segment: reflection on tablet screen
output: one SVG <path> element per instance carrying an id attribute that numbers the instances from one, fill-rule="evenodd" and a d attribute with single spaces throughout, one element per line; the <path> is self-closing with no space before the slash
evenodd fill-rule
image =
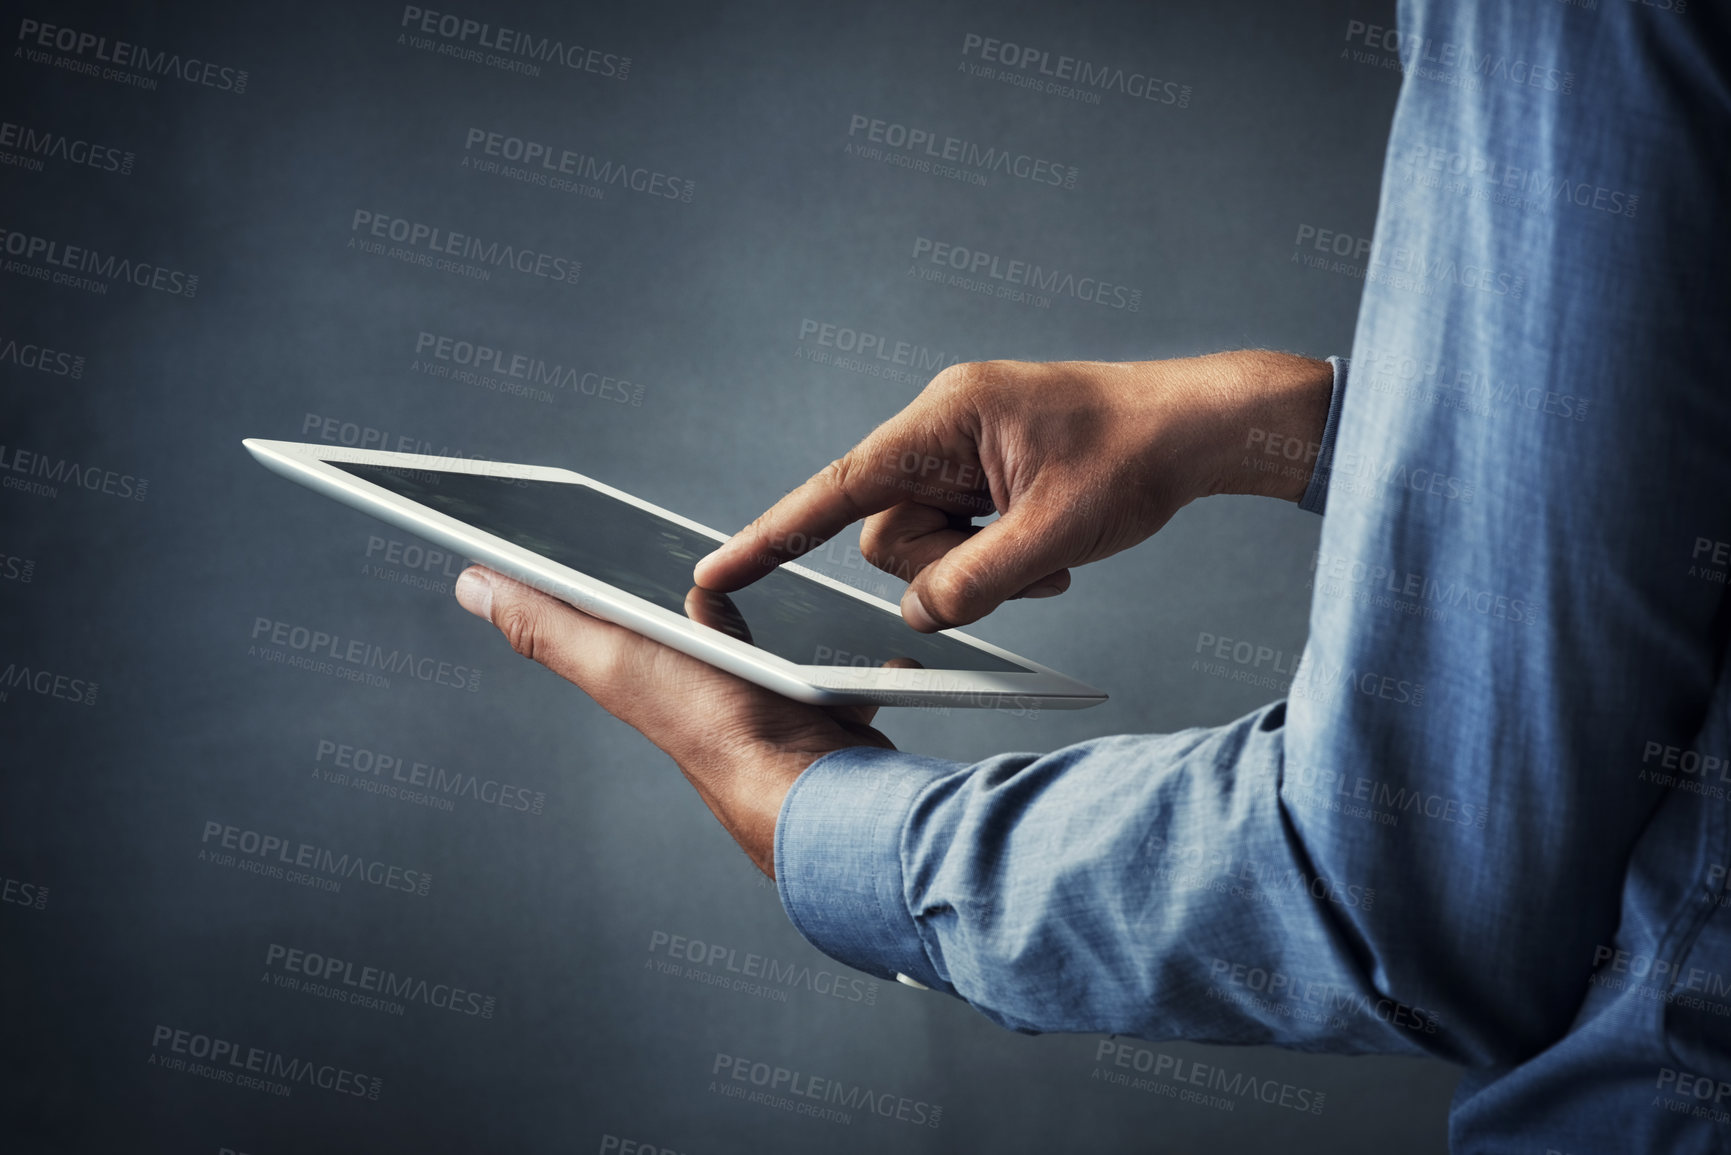
<path id="1" fill-rule="evenodd" d="M 472 474 L 330 462 L 335 467 L 674 612 L 679 613 L 799 665 L 881 666 L 897 658 L 930 669 L 1027 672 L 1026 668 L 950 638 L 913 631 L 898 616 L 796 574 L 781 569 L 728 596 L 695 589 L 691 579 L 694 564 L 717 545 L 712 539 L 583 484 L 488 477 Z"/>

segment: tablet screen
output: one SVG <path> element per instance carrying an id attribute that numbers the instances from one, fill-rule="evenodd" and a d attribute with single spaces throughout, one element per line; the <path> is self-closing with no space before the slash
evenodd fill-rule
<path id="1" fill-rule="evenodd" d="M 910 660 L 927 669 L 1030 673 L 1026 668 L 951 638 L 915 632 L 897 615 L 786 570 L 775 570 L 747 588 L 724 595 L 693 588 L 693 565 L 719 543 L 681 525 L 582 484 L 334 462 L 328 464 L 671 611 L 717 628 L 797 665 L 877 667 L 896 659 Z"/>

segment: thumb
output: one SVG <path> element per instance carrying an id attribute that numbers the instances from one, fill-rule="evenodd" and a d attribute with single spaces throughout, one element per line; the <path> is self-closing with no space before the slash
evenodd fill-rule
<path id="1" fill-rule="evenodd" d="M 1065 589 L 1069 583 L 1067 569 L 1075 552 L 1055 520 L 1025 500 L 1009 513 L 985 526 L 923 569 L 910 584 L 900 604 L 905 621 L 916 630 L 927 633 L 975 622 L 1010 599 L 1040 584 Z"/>

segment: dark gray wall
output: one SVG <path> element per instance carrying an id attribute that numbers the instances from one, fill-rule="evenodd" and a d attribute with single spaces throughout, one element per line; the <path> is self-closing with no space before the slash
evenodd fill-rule
<path id="1" fill-rule="evenodd" d="M 792 931 L 774 896 L 660 753 L 453 604 L 450 567 L 386 556 L 395 532 L 260 470 L 239 441 L 378 430 L 389 446 L 568 465 L 723 529 L 736 527 L 914 397 L 930 370 L 885 375 L 834 364 L 810 321 L 905 341 L 931 359 L 1154 358 L 1256 344 L 1323 355 L 1347 349 L 1360 282 L 1298 263 L 1301 226 L 1368 237 L 1397 75 L 1339 58 L 1348 19 L 1387 22 L 1386 4 L 1287 5 L 460 5 L 457 14 L 593 48 L 592 70 L 547 63 L 531 76 L 417 47 L 400 5 L 5 5 L 1 164 L 0 380 L 6 477 L 50 487 L 0 489 L 0 664 L 32 676 L 0 693 L 0 977 L 4 992 L 3 1147 L 15 1151 L 609 1151 L 632 1139 L 686 1155 L 775 1151 L 1441 1151 L 1453 1072 L 1437 1064 L 1162 1044 L 1101 1056 L 1099 1037 L 1017 1037 L 950 1000 L 841 974 Z M 1228 498 L 1185 510 L 1154 542 L 1083 572 L 1063 599 L 1007 606 L 976 632 L 1112 692 L 1105 708 L 1034 716 L 902 710 L 881 723 L 903 747 L 958 758 L 1225 721 L 1282 692 L 1196 661 L 1205 634 L 1295 653 L 1303 643 L 1316 520 L 1285 505 Z M 858 1112 L 845 1124 L 722 1096 L 711 1079 L 718 1053 L 856 1084 L 942 1110 L 936 1127 Z M 1134 311 L 1069 298 L 1019 304 L 909 275 L 920 236 L 1139 290 Z M 582 262 L 575 285 L 494 267 L 485 280 L 361 250 L 360 210 Z M 990 172 L 982 184 L 850 154 L 856 114 L 1056 162 L 1072 188 Z M 470 129 L 501 133 L 673 177 L 680 199 L 607 186 L 601 199 L 465 166 Z M 424 896 L 350 877 L 333 893 L 219 858 L 211 822 L 432 876 Z M 397 673 L 382 687 L 291 666 L 268 636 L 279 621 L 480 671 L 472 691 Z M 1170 103 L 1092 87 L 1082 100 L 969 74 L 971 34 L 1153 76 Z M 176 1066 L 175 1030 L 360 1077 L 359 1095 L 295 1080 L 286 1095 Z M 479 343 L 575 371 L 537 396 L 438 374 L 421 334 Z M 381 1010 L 286 985 L 289 949 L 428 981 Z M 393 771 L 339 770 L 321 743 L 355 747 L 505 790 L 503 807 L 448 789 L 438 806 L 374 791 Z M 1180 1098 L 1195 1062 L 1289 1087 L 1320 1110 Z M 68 245 L 167 270 L 162 288 L 92 272 L 55 284 Z M 750 955 L 775 960 L 762 991 L 717 986 Z M 880 592 L 891 585 L 836 549 L 819 562 Z M 43 49 L 26 20 L 105 39 Z M 675 938 L 700 941 L 704 966 L 668 958 Z M 103 63 L 118 41 L 144 46 L 150 57 Z M 158 52 L 180 57 L 185 77 L 151 72 Z"/>

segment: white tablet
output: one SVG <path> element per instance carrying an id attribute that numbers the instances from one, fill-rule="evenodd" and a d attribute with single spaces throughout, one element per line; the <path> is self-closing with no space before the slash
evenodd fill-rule
<path id="1" fill-rule="evenodd" d="M 691 581 L 694 564 L 727 536 L 567 469 L 247 438 L 242 444 L 261 464 L 285 477 L 558 597 L 588 614 L 616 623 L 793 699 L 816 704 L 860 703 L 1029 709 L 1090 707 L 1107 699 L 1103 692 L 956 630 L 924 635 L 905 625 L 897 606 L 795 564 L 784 564 L 755 583 L 728 595 L 696 589 Z"/>

